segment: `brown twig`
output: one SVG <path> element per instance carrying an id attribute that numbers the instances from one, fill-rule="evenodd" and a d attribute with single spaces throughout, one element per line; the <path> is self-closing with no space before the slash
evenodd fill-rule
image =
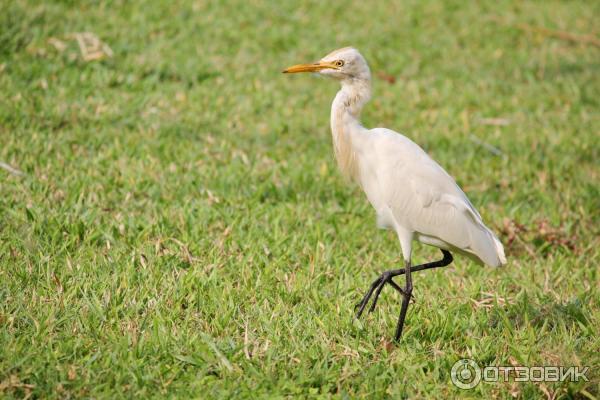
<path id="1" fill-rule="evenodd" d="M 579 35 L 564 31 L 553 30 L 543 27 L 539 27 L 533 26 L 526 24 L 522 23 L 516 25 L 517 28 L 522 30 L 527 31 L 538 33 L 547 36 L 553 37 L 567 41 L 575 43 L 586 44 L 592 45 L 600 48 L 600 39 L 592 35 Z"/>
<path id="2" fill-rule="evenodd" d="M 591 34 L 576 34 L 564 31 L 554 30 L 548 28 L 535 26 L 525 23 L 521 23 L 514 25 L 511 24 L 504 19 L 498 16 L 491 16 L 490 20 L 497 23 L 511 26 L 524 31 L 532 32 L 551 37 L 575 43 L 590 45 L 595 46 L 600 48 L 600 38 L 597 37 Z"/>

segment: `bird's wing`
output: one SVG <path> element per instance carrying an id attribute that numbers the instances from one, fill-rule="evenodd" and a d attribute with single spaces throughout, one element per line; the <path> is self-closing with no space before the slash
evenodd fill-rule
<path id="1" fill-rule="evenodd" d="M 388 167 L 381 171 L 380 182 L 384 187 L 384 197 L 397 222 L 410 225 L 406 227 L 421 235 L 437 239 L 449 245 L 453 248 L 474 255 L 488 265 L 497 266 L 505 263 L 502 246 L 493 233 L 484 225 L 480 215 L 451 176 L 418 146 L 403 136 L 396 134 L 396 138 L 385 140 L 385 153 L 395 153 L 395 157 L 388 155 Z"/>

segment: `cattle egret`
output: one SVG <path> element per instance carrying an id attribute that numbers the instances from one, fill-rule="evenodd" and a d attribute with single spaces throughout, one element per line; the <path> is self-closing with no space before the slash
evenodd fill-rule
<path id="1" fill-rule="evenodd" d="M 451 252 L 463 254 L 481 264 L 497 267 L 506 264 L 503 246 L 494 233 L 485 226 L 480 215 L 451 176 L 422 149 L 407 137 L 385 128 L 366 129 L 360 123 L 359 114 L 371 95 L 371 75 L 366 60 L 356 49 L 348 47 L 334 51 L 315 63 L 295 65 L 285 69 L 284 73 L 313 72 L 338 80 L 342 86 L 333 101 L 330 120 L 334 150 L 338 166 L 342 173 L 360 186 L 376 212 L 379 228 L 394 230 L 398 236 L 404 261 L 404 268 L 383 272 L 373 283 L 357 307 L 357 318 L 361 316 L 370 299 L 374 295 L 369 311 L 373 311 L 383 287 L 388 283 L 404 297 L 395 333 L 395 341 L 400 340 L 413 287 L 411 273 L 427 269 L 448 266 L 453 260 Z M 413 240 L 440 248 L 443 254 L 442 260 L 415 266 L 410 265 Z M 401 287 L 393 281 L 393 277 L 405 274 L 405 287 Z"/>

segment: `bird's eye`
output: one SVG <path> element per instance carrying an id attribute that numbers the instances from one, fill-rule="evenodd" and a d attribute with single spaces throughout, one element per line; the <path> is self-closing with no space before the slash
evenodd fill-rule
<path id="1" fill-rule="evenodd" d="M 335 61 L 334 65 L 339 68 L 343 66 L 344 65 L 344 61 L 342 60 L 339 60 Z"/>

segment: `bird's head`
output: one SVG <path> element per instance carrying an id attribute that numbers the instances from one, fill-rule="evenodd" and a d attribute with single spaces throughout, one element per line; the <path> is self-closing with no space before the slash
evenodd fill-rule
<path id="1" fill-rule="evenodd" d="M 292 66 L 284 70 L 283 73 L 315 72 L 341 81 L 352 80 L 370 80 L 370 71 L 367 63 L 363 56 L 354 48 L 348 47 L 340 49 L 336 50 L 330 53 L 317 62 L 308 64 L 300 64 Z"/>

